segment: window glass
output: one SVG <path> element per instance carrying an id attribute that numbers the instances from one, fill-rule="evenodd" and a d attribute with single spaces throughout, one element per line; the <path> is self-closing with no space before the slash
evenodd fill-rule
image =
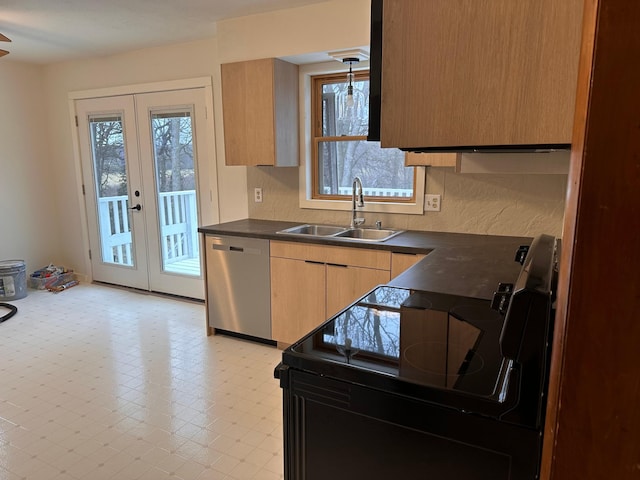
<path id="1" fill-rule="evenodd" d="M 351 196 L 353 177 L 358 176 L 362 181 L 366 197 L 378 197 L 396 201 L 405 201 L 413 198 L 414 169 L 404 167 L 404 153 L 397 149 L 381 149 L 378 142 L 359 141 L 318 141 L 318 148 L 320 193 L 324 195 L 344 195 Z"/>
<path id="2" fill-rule="evenodd" d="M 348 84 L 345 74 L 326 75 L 313 77 L 313 102 L 312 111 L 314 131 L 313 165 L 314 185 L 313 198 L 338 199 L 351 196 L 353 178 L 357 176 L 362 180 L 365 197 L 374 198 L 378 201 L 414 202 L 414 167 L 404 167 L 405 153 L 397 149 L 381 148 L 379 142 L 367 142 L 366 137 L 368 131 L 369 101 L 369 85 L 368 72 L 358 72 L 353 83 L 353 98 L 348 97 Z"/>

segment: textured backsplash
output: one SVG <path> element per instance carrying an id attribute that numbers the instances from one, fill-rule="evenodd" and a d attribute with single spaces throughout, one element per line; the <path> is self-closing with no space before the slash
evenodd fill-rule
<path id="1" fill-rule="evenodd" d="M 531 174 L 457 174 L 448 168 L 427 168 L 426 193 L 442 195 L 442 210 L 438 212 L 427 212 L 421 215 L 364 213 L 367 225 L 372 226 L 380 219 L 385 227 L 404 229 L 500 235 L 533 236 L 542 233 L 561 236 L 567 181 L 567 175 Z M 350 219 L 350 212 L 304 209 L 299 208 L 299 174 L 296 168 L 248 167 L 249 218 L 347 225 Z M 264 199 L 262 203 L 254 203 L 253 191 L 256 186 L 263 189 Z"/>

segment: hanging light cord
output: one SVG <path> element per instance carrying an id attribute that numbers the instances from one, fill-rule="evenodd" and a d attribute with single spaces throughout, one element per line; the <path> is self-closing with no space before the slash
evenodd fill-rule
<path id="1" fill-rule="evenodd" d="M 348 82 L 347 91 L 347 106 L 353 106 L 354 102 L 353 95 L 354 88 L 353 87 L 354 75 L 352 69 L 353 63 L 359 62 L 359 58 L 355 57 L 349 57 L 343 59 L 343 63 L 349 63 L 349 71 L 347 75 Z"/>

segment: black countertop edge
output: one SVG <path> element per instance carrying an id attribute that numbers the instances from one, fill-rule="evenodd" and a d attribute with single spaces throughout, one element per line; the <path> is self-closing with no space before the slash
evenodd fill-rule
<path id="1" fill-rule="evenodd" d="M 198 231 L 206 235 L 227 235 L 294 242 L 384 250 L 402 253 L 418 253 L 427 254 L 437 249 L 466 248 L 474 247 L 489 248 L 503 246 L 509 248 L 530 243 L 532 239 L 527 237 L 518 237 L 472 234 L 408 230 L 384 242 L 370 242 L 329 237 L 321 237 L 281 234 L 276 232 L 299 225 L 305 222 L 295 222 L 271 220 L 245 219 L 213 225 L 199 227 Z"/>
<path id="2" fill-rule="evenodd" d="M 532 238 L 439 232 L 418 231 L 412 230 L 403 233 L 384 242 L 362 242 L 344 239 L 321 237 L 313 237 L 279 234 L 275 232 L 302 224 L 291 222 L 246 219 L 222 224 L 201 227 L 197 230 L 206 235 L 226 235 L 296 242 L 383 250 L 400 253 L 420 253 L 427 254 L 424 259 L 390 281 L 388 285 L 406 288 L 486 300 L 491 300 L 499 282 L 510 283 L 514 282 L 520 272 L 521 266 L 515 259 L 516 252 L 521 245 L 531 245 Z"/>

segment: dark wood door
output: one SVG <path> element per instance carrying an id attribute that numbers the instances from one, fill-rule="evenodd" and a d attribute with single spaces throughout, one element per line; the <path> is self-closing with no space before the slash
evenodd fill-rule
<path id="1" fill-rule="evenodd" d="M 579 76 L 571 165 L 563 240 L 564 247 L 558 291 L 558 310 L 543 461 L 543 479 L 562 480 L 616 479 L 621 480 L 640 478 L 640 262 L 640 98 L 640 2 L 625 0 L 586 0 L 581 64 Z"/>

